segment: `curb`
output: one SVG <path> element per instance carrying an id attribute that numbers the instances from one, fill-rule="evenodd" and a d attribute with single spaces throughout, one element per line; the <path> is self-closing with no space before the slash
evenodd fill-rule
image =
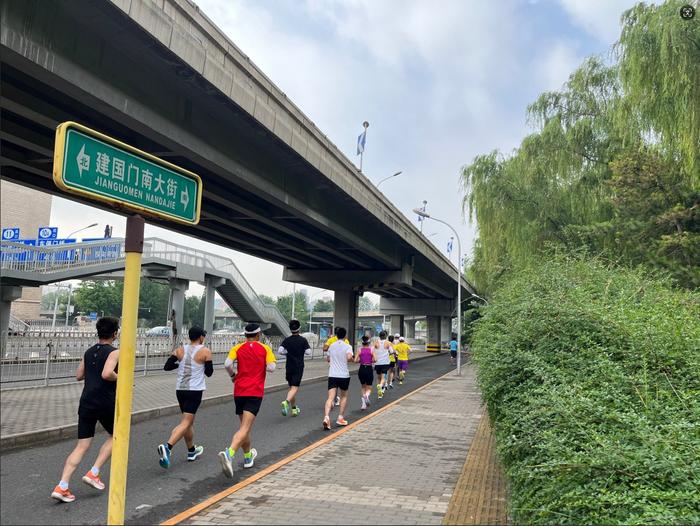
<path id="1" fill-rule="evenodd" d="M 78 423 L 74 423 L 45 429 L 0 437 L 0 450 L 4 451 L 52 442 L 68 438 L 76 438 Z M 178 403 L 170 405 L 141 410 L 132 413 L 131 422 L 133 424 L 154 418 L 176 414 L 180 412 Z M 200 407 L 205 407 L 217 405 L 232 399 L 232 393 L 202 399 Z M 317 383 L 327 379 L 327 375 L 323 375 L 301 380 L 303 385 Z M 288 388 L 287 383 L 271 386 L 265 389 L 265 394 L 281 391 Z M 440 354 L 417 357 L 411 361 L 415 362 L 431 358 Z"/>

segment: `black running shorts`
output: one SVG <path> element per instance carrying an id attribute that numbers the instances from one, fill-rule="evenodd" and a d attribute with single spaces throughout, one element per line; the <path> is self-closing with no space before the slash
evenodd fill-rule
<path id="1" fill-rule="evenodd" d="M 358 372 L 358 377 L 362 385 L 373 385 L 373 370 L 371 365 L 360 365 Z"/>
<path id="2" fill-rule="evenodd" d="M 329 390 L 337 388 L 344 391 L 348 391 L 350 380 L 350 378 L 344 378 L 328 377 L 328 388 Z"/>
<path id="3" fill-rule="evenodd" d="M 234 397 L 236 412 L 237 415 L 241 415 L 245 411 L 257 416 L 262 402 L 262 397 L 242 396 Z"/>
<path id="4" fill-rule="evenodd" d="M 201 403 L 202 399 L 203 391 L 199 390 L 195 391 L 187 390 L 176 390 L 177 399 L 182 413 L 196 414 L 197 410 Z"/>
<path id="5" fill-rule="evenodd" d="M 382 364 L 384 365 L 375 365 L 375 370 L 377 374 L 386 374 L 389 370 L 391 365 L 387 364 Z"/>
<path id="6" fill-rule="evenodd" d="M 95 437 L 96 425 L 98 421 L 109 435 L 113 435 L 114 419 L 114 411 L 99 412 L 92 412 L 84 411 L 83 413 L 79 412 L 78 425 L 78 438 L 82 439 Z"/>
<path id="7" fill-rule="evenodd" d="M 294 386 L 299 387 L 302 379 L 303 373 L 303 369 L 287 369 L 286 372 L 286 381 L 290 387 Z"/>

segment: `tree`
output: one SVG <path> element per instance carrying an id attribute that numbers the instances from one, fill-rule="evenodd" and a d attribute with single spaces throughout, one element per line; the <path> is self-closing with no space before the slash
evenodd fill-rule
<path id="1" fill-rule="evenodd" d="M 378 305 L 372 302 L 370 298 L 363 296 L 359 297 L 359 310 L 364 312 L 369 311 L 373 311 L 378 310 Z"/>
<path id="2" fill-rule="evenodd" d="M 295 318 L 301 322 L 301 332 L 308 330 L 308 323 L 309 313 L 306 296 L 300 291 L 297 291 L 295 297 Z M 290 320 L 292 311 L 292 294 L 277 297 L 276 305 L 285 319 Z"/>
<path id="3" fill-rule="evenodd" d="M 80 283 L 76 290 L 74 295 L 75 301 L 75 311 L 86 314 L 92 312 L 97 312 L 97 316 L 108 316 L 121 317 L 121 312 L 123 292 L 123 285 L 121 281 L 101 281 L 87 280 Z"/>
<path id="4" fill-rule="evenodd" d="M 334 312 L 334 299 L 319 299 L 314 305 L 314 312 Z"/>
<path id="5" fill-rule="evenodd" d="M 196 325 L 202 327 L 204 324 L 204 319 L 203 310 L 199 306 L 203 306 L 204 296 L 200 297 L 194 296 L 185 297 L 185 302 L 183 320 L 183 324 L 188 327 L 191 327 Z M 202 315 L 200 320 L 200 310 L 201 310 Z"/>

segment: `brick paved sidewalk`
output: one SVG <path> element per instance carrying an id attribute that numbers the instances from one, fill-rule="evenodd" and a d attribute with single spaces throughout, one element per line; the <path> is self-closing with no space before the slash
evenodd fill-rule
<path id="1" fill-rule="evenodd" d="M 25 433 L 32 433 L 64 426 L 77 425 L 77 410 L 83 382 L 50 386 L 0 391 L 0 436 L 6 445 L 8 438 Z M 134 383 L 133 412 L 169 407 L 178 407 L 175 395 L 175 371 L 167 373 L 144 376 L 137 376 Z M 204 401 L 232 394 L 232 382 L 222 368 L 217 368 L 211 378 L 207 378 L 207 390 L 204 396 Z M 306 361 L 304 376 L 305 380 L 327 375 L 328 365 L 322 358 Z M 280 370 L 267 376 L 266 389 L 285 386 L 284 362 L 280 362 Z M 411 354 L 412 359 L 424 358 L 435 353 L 417 351 Z"/>
<path id="2" fill-rule="evenodd" d="M 186 519 L 183 524 L 439 524 L 444 520 L 473 439 L 482 417 L 480 394 L 476 386 L 473 368 L 466 366 L 462 377 L 458 377 L 451 373 L 397 403 L 375 417 L 370 418 L 339 436 L 317 447 Z"/>

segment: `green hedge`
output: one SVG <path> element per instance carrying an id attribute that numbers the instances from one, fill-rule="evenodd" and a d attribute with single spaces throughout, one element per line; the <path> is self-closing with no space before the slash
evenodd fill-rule
<path id="1" fill-rule="evenodd" d="M 667 282 L 637 270 L 614 269 L 595 261 L 557 258 L 516 274 L 501 287 L 477 323 L 472 344 L 480 385 L 495 427 L 498 449 L 509 478 L 511 517 L 518 524 L 700 524 L 700 294 L 673 290 Z"/>

